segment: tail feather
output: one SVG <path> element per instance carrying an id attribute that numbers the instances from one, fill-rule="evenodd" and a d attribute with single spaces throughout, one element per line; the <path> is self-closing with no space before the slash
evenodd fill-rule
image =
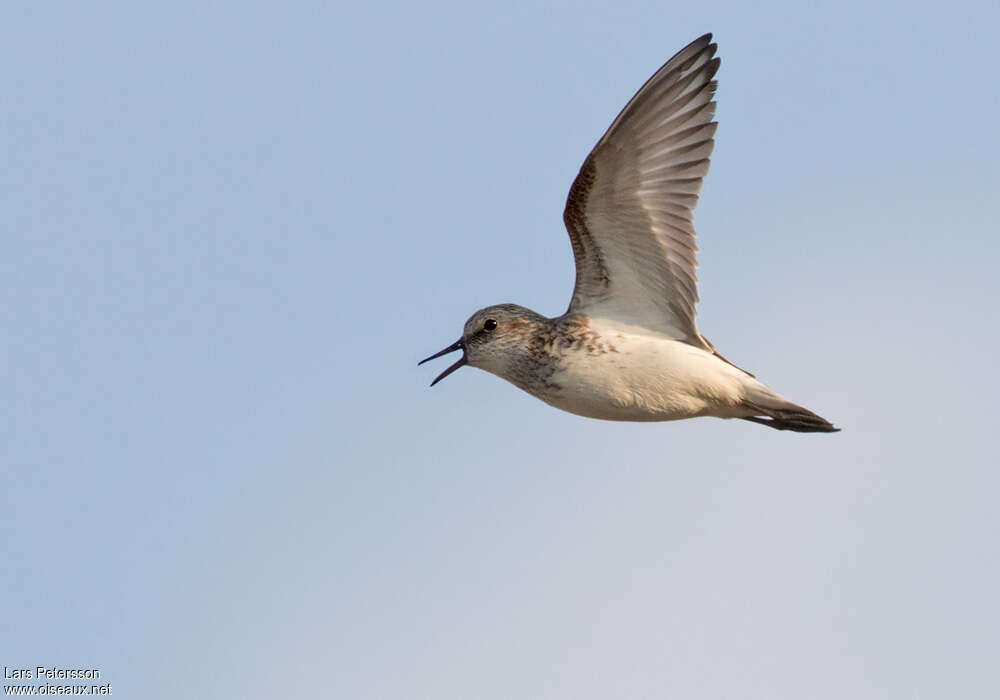
<path id="1" fill-rule="evenodd" d="M 813 412 L 800 406 L 787 402 L 779 407 L 768 407 L 746 401 L 743 405 L 758 415 L 741 417 L 742 419 L 770 427 L 779 430 L 788 430 L 798 432 L 838 432 L 840 429 L 833 426 L 830 422 Z"/>

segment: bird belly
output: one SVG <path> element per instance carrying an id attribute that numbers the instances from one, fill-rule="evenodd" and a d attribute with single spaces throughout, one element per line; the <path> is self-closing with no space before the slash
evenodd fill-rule
<path id="1" fill-rule="evenodd" d="M 745 374 L 706 351 L 682 342 L 660 337 L 636 336 L 619 333 L 604 337 L 612 349 L 598 354 L 574 350 L 565 354 L 551 380 L 555 390 L 538 396 L 555 407 L 579 415 L 608 420 L 631 421 L 665 421 L 708 415 L 733 418 L 746 412 L 739 405 L 742 399 Z"/>

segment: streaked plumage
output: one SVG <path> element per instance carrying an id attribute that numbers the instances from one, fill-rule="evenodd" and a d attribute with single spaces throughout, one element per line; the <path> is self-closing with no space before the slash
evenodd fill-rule
<path id="1" fill-rule="evenodd" d="M 721 356 L 696 327 L 695 316 L 698 302 L 693 213 L 714 145 L 716 47 L 708 33 L 688 45 L 661 67 L 635 94 L 586 158 L 571 188 L 564 213 L 576 264 L 576 283 L 566 314 L 551 320 L 522 307 L 506 304 L 480 310 L 467 321 L 461 340 L 423 362 L 461 348 L 464 356 L 436 379 L 435 383 L 466 363 L 490 371 L 556 407 L 585 416 L 610 420 L 657 421 L 701 416 L 738 417 L 782 429 L 806 432 L 829 432 L 837 430 L 823 418 L 788 401 Z"/>

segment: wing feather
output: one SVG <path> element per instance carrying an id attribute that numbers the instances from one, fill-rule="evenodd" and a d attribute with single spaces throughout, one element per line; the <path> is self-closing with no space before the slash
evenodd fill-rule
<path id="1" fill-rule="evenodd" d="M 709 33 L 689 44 L 666 63 L 636 93 L 589 154 L 571 188 L 564 214 L 576 261 L 576 284 L 568 313 L 581 312 L 634 323 L 710 350 L 711 346 L 697 331 L 694 311 L 698 299 L 693 214 L 704 177 L 709 168 L 716 128 L 713 78 L 720 64 Z"/>

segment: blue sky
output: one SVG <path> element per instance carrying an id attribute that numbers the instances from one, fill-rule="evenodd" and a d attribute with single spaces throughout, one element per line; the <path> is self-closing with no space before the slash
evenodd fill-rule
<path id="1" fill-rule="evenodd" d="M 17 3 L 0 10 L 0 92 L 4 97 L 0 278 L 1 572 L 0 665 L 98 667 L 118 697 L 557 698 L 739 697 L 996 698 L 1000 584 L 996 372 L 998 134 L 994 3 L 680 4 L 525 3 L 515 8 L 479 3 Z M 573 284 L 572 255 L 560 218 L 567 190 L 586 153 L 634 91 L 671 54 L 704 31 L 714 31 L 721 53 L 717 146 L 698 210 L 702 331 L 733 361 L 845 429 L 835 436 L 790 434 L 710 418 L 667 424 L 611 424 L 560 413 L 479 370 L 465 369 L 428 390 L 437 370 L 414 363 L 456 339 L 473 310 L 512 301 L 552 316 L 563 312 Z"/>

